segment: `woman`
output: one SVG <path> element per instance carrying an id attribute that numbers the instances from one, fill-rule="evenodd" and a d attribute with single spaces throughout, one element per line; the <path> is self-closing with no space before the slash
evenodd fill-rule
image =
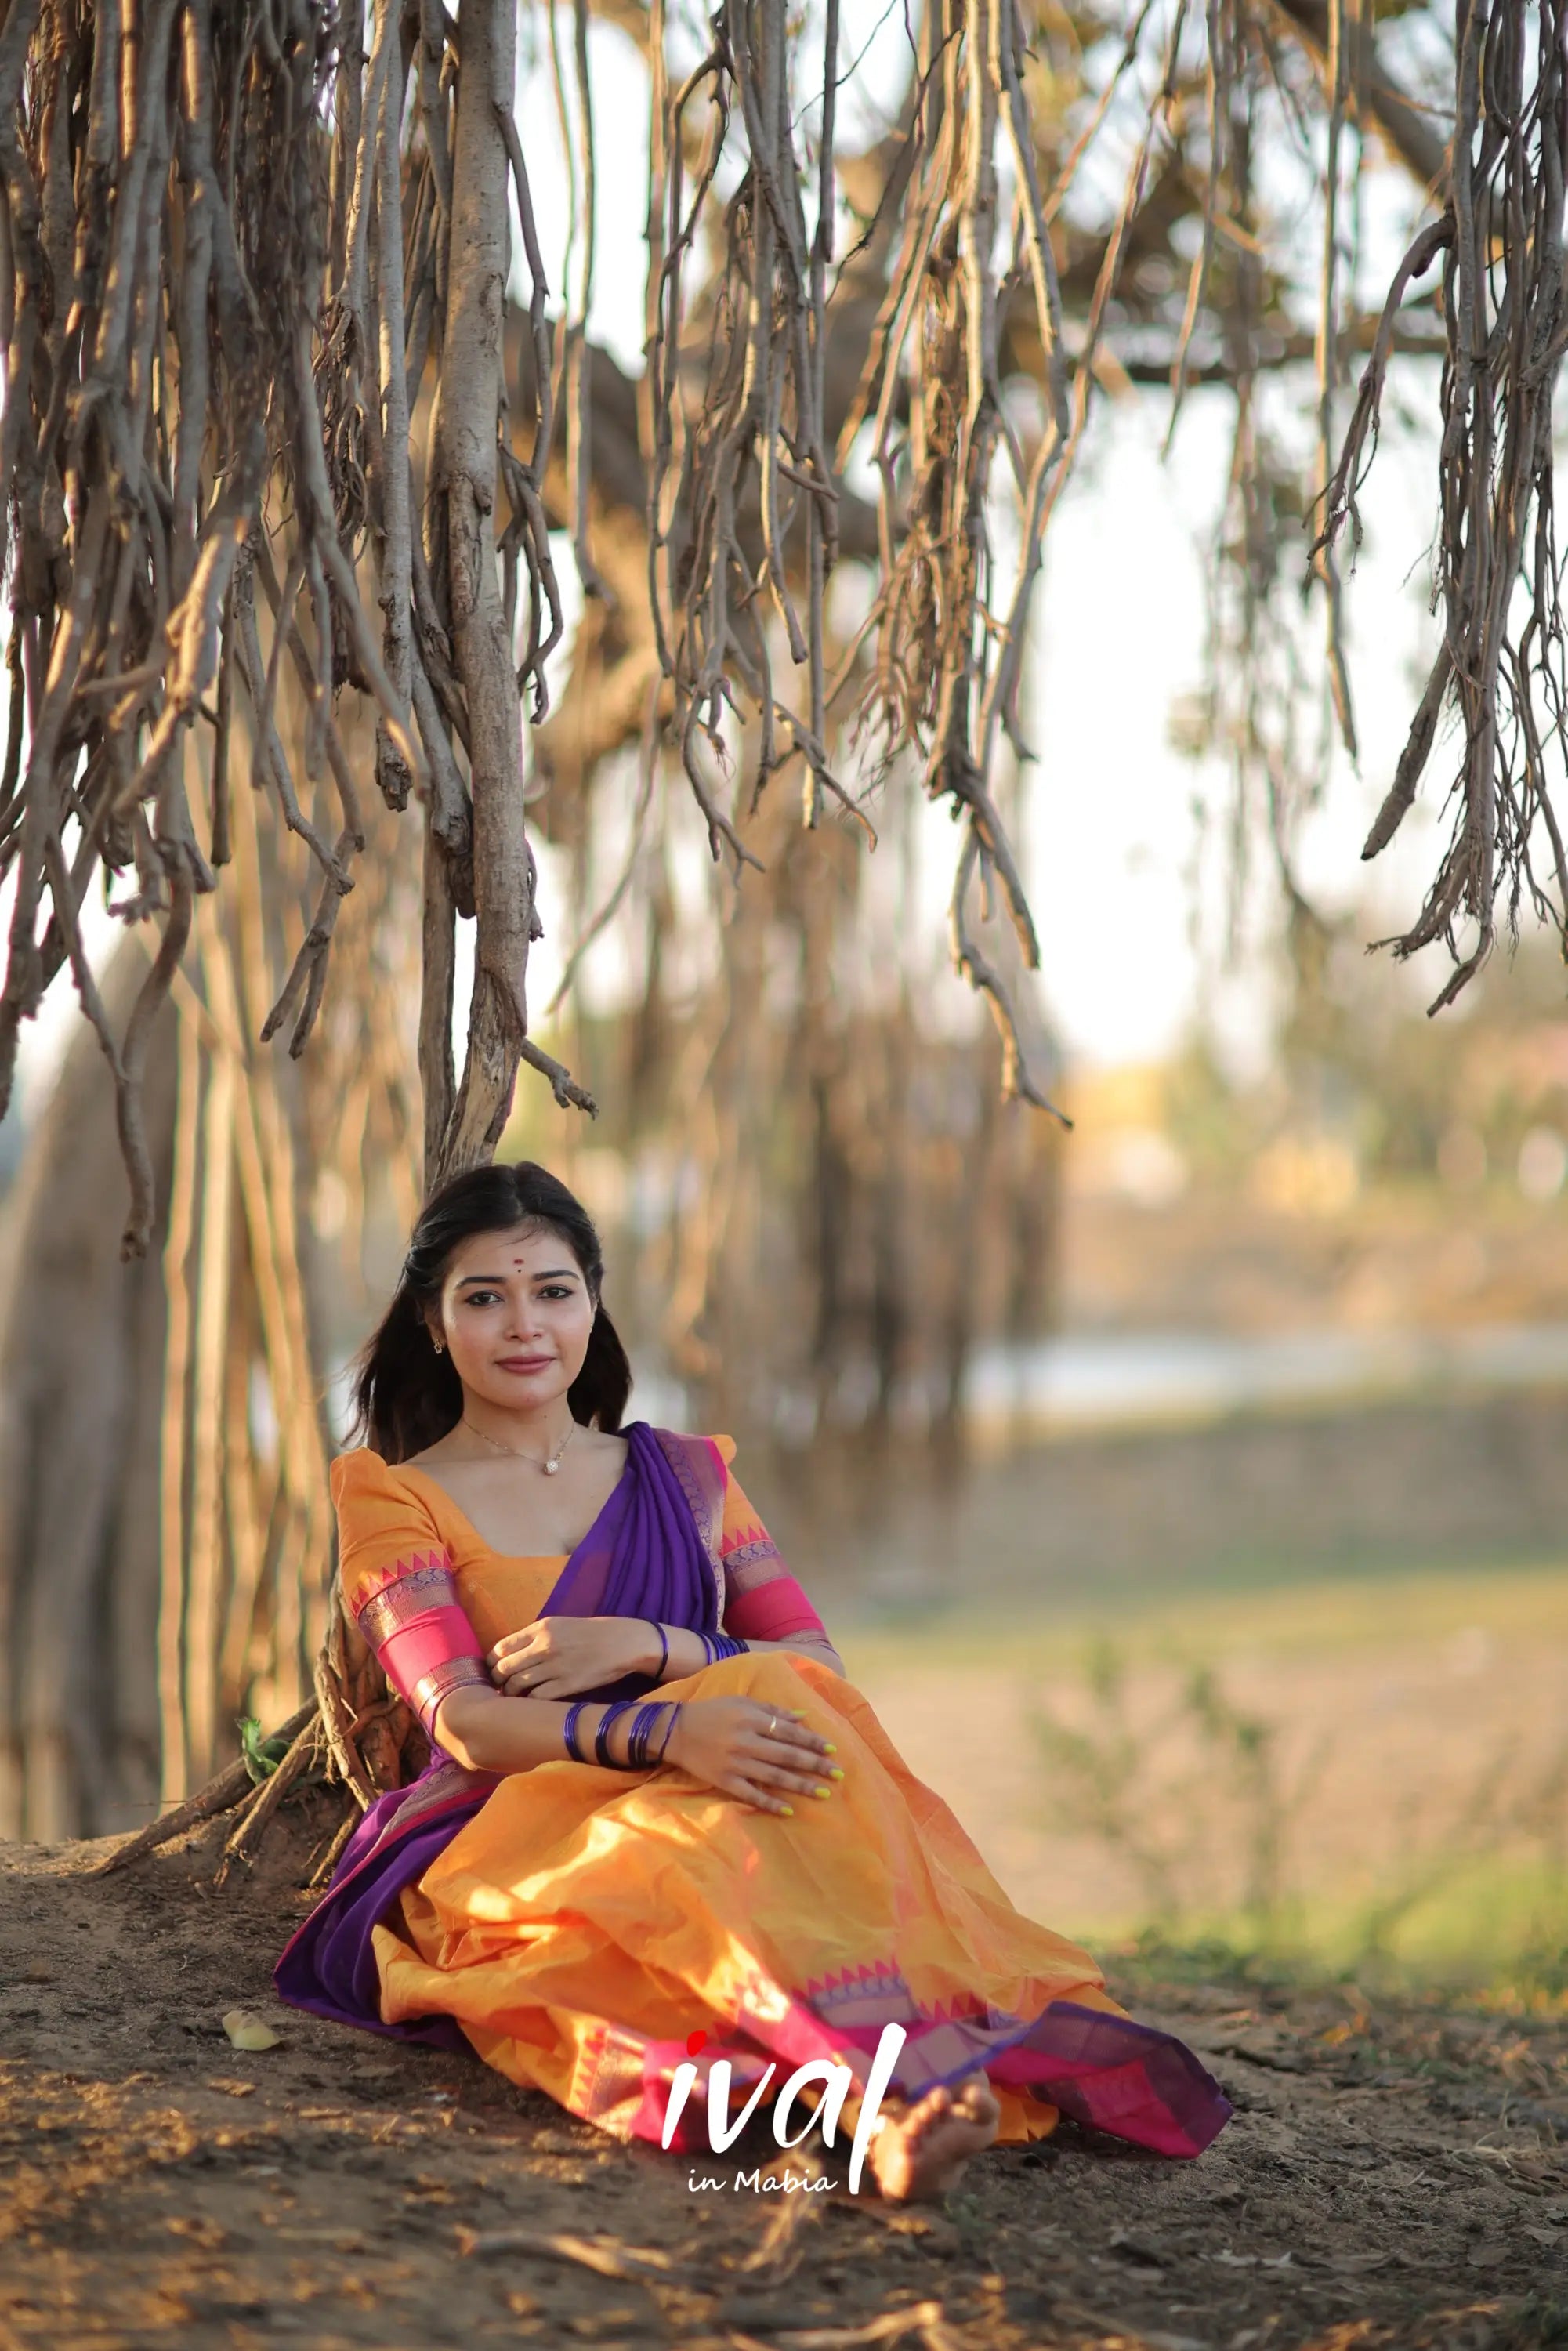
<path id="1" fill-rule="evenodd" d="M 940 2196 L 977 2149 L 1046 2135 L 1061 2111 L 1164 2153 L 1197 2155 L 1224 2124 L 1229 2106 L 1188 2050 L 1123 2015 L 1088 1955 L 1015 1911 L 948 1810 L 894 1750 L 730 1471 L 731 1442 L 622 1425 L 631 1370 L 601 1295 L 601 1247 L 580 1204 L 538 1165 L 476 1169 L 444 1186 L 421 1214 L 393 1302 L 362 1358 L 356 1396 L 366 1445 L 332 1464 L 343 1600 L 431 1736 L 434 1762 L 416 1783 L 373 1802 L 346 1849 L 328 1895 L 288 1945 L 276 1975 L 286 2001 L 375 2031 L 462 2047 L 615 2135 L 703 2150 L 707 2067 L 727 2059 L 736 2107 L 806 2061 L 849 2066 L 851 2126 L 888 2022 L 904 2032 L 869 2156 L 884 2196 Z M 675 2070 L 695 2056 L 700 2083 L 667 2129 Z"/>

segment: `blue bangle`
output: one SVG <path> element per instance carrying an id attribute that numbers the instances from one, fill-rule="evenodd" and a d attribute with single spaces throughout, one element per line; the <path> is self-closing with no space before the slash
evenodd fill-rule
<path id="1" fill-rule="evenodd" d="M 597 1763 L 611 1768 L 624 1768 L 616 1764 L 609 1752 L 607 1740 L 612 1725 L 634 1704 L 635 1700 L 625 1699 L 608 1705 L 594 1735 L 594 1756 Z"/>
<path id="2" fill-rule="evenodd" d="M 653 1701 L 642 1706 L 634 1719 L 628 1740 L 627 1767 L 633 1770 L 645 1770 L 648 1765 L 648 1744 L 656 1719 L 664 1709 L 661 1702 Z"/>
<path id="3" fill-rule="evenodd" d="M 567 1754 L 570 1759 L 580 1762 L 585 1761 L 576 1744 L 576 1729 L 578 1721 L 589 1701 L 580 1698 L 568 1708 L 563 1725 L 563 1737 Z"/>
<path id="4" fill-rule="evenodd" d="M 660 1661 L 653 1676 L 655 1683 L 662 1681 L 668 1665 L 669 1656 L 669 1647 L 666 1631 L 663 1624 L 655 1622 L 653 1628 L 657 1631 L 661 1641 L 662 1653 Z"/>
<path id="5" fill-rule="evenodd" d="M 670 1719 L 654 1760 L 656 1763 L 662 1764 L 675 1727 L 683 1708 L 682 1702 L 674 1702 L 670 1707 Z"/>

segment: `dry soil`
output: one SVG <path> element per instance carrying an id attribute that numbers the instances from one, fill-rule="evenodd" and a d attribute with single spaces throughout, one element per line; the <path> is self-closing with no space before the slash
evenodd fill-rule
<path id="1" fill-rule="evenodd" d="M 722 2186 L 694 2190 L 691 2165 L 611 2142 L 477 2064 L 342 2032 L 271 2005 L 269 1966 L 298 1908 L 298 1844 L 279 1844 L 251 1877 L 215 1892 L 210 1836 L 105 1879 L 89 1875 L 105 1847 L 0 1847 L 0 2342 L 8 2346 L 370 2346 L 392 2351 L 508 2343 L 669 2346 L 672 2351 L 821 2351 L 900 2342 L 928 2351 L 1098 2346 L 1103 2351 L 1335 2351 L 1399 2346 L 1517 2351 L 1568 2343 L 1568 2029 L 1562 2021 L 1370 2004 L 1349 1989 L 1309 1996 L 1228 1982 L 1137 1987 L 1137 2007 L 1201 2049 L 1236 2102 L 1235 2121 L 1198 2163 L 1161 2162 L 1065 2126 L 1051 2143 L 983 2156 L 940 2210 L 894 2209 L 846 2192 L 841 2159 L 811 2159 L 837 2190 L 735 2186 L 737 2170 L 805 2178 L 808 2164 L 764 2147 L 702 2166 Z M 219 2019 L 238 2004 L 270 2012 L 282 2044 L 249 2056 L 230 2047 Z"/>

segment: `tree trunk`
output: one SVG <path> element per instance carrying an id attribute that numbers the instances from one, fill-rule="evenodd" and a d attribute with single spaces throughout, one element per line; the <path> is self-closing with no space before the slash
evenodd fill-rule
<path id="1" fill-rule="evenodd" d="M 73 1041 L 47 1106 L 29 1140 L 19 1179 L 6 1204 L 6 1264 L 0 1277 L 0 1834 L 51 1841 L 140 1825 L 157 1804 L 160 1774 L 156 1654 L 159 1578 L 158 1458 L 164 1331 L 162 1250 L 168 1223 L 165 1206 L 148 1257 L 121 1263 L 118 1216 L 105 1213 L 105 1172 L 118 1170 L 114 1100 L 94 1032 L 84 1023 Z M 157 1023 L 146 1069 L 146 1123 L 161 1203 L 168 1202 L 174 1110 L 174 1018 L 167 1008 Z M 104 990 L 121 1016 L 148 968 L 140 935 L 120 947 Z"/>

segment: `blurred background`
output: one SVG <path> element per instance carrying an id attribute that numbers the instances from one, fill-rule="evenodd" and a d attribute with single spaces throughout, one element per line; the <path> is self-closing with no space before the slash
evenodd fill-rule
<path id="1" fill-rule="evenodd" d="M 1198 310 L 1189 390 L 1172 433 L 1171 359 L 1203 218 L 1204 72 L 1196 58 L 1133 227 L 1096 377 L 1093 436 L 1053 518 L 1022 700 L 1034 758 L 999 778 L 1041 935 L 1040 974 L 1019 984 L 1022 1027 L 1072 1131 L 1001 1093 L 997 1033 L 946 959 L 950 830 L 940 811 L 867 778 L 880 845 L 766 800 L 747 831 L 767 873 L 716 872 L 683 782 L 644 758 L 612 622 L 570 593 L 570 538 L 552 534 L 569 606 L 554 718 L 528 742 L 546 931 L 528 968 L 536 1031 L 596 1093 L 598 1120 L 559 1109 L 526 1071 L 498 1155 L 544 1159 L 599 1218 L 643 1416 L 737 1436 L 742 1479 L 908 1761 L 952 1802 L 1017 1903 L 1085 1941 L 1556 2001 L 1568 1980 L 1568 1007 L 1556 943 L 1526 922 L 1450 1009 L 1428 1019 L 1446 958 L 1367 953 L 1411 922 L 1448 825 L 1438 784 L 1374 870 L 1358 862 L 1439 638 L 1429 600 L 1439 365 L 1430 304 L 1409 305 L 1346 609 L 1359 757 L 1332 722 L 1319 612 L 1299 592 L 1322 390 L 1312 359 L 1322 128 L 1283 134 L 1308 49 L 1245 84 L 1256 164 Z M 234 1753 L 238 1719 L 281 1719 L 308 1690 L 331 1573 L 326 1460 L 345 1437 L 347 1368 L 390 1294 L 419 1197 L 419 834 L 371 801 L 371 849 L 340 923 L 322 1021 L 298 1064 L 254 1040 L 310 915 L 306 862 L 259 796 L 235 792 L 235 887 L 198 933 L 148 1072 L 161 1218 L 152 1256 L 121 1268 L 112 1098 L 63 974 L 25 1038 L 21 1088 L 0 1133 L 0 1834 L 55 1839 L 139 1824 Z M 1134 11 L 1042 12 L 1031 91 L 1047 162 L 1098 141 L 1061 210 L 1067 309 L 1082 318 L 1143 129 L 1168 11 L 1155 10 L 1124 98 Z M 1354 203 L 1338 293 L 1347 356 L 1365 332 L 1426 194 L 1387 141 L 1352 127 Z M 640 260 L 603 206 L 591 334 L 630 373 L 640 364 Z M 1447 72 L 1441 11 L 1375 9 L 1385 66 L 1419 97 Z M 645 68 L 632 37 L 595 17 L 591 69 L 601 122 L 643 123 Z M 567 232 L 548 160 L 560 131 L 528 55 L 518 99 L 553 272 Z M 146 956 L 99 908 L 88 937 L 107 994 L 123 1007 Z M 344 746 L 369 771 L 375 715 L 343 697 Z M 1240 373 L 1228 333 L 1243 312 L 1274 339 Z M 871 118 L 883 15 L 856 33 Z M 852 630 L 862 565 L 844 562 L 839 627 Z M 305 723 L 286 673 L 278 726 Z"/>

